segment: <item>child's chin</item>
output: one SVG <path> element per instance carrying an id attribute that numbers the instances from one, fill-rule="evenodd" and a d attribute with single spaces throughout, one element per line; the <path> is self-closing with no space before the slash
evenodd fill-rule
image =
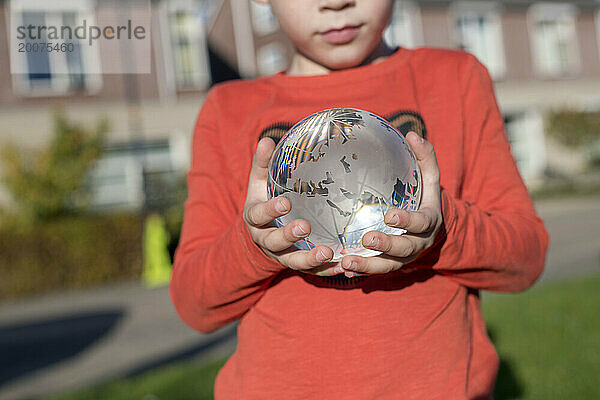
<path id="1" fill-rule="evenodd" d="M 359 57 L 354 57 L 350 58 L 345 58 L 343 59 L 337 58 L 333 60 L 327 60 L 324 64 L 331 70 L 339 70 L 351 68 L 358 66 L 363 62 L 363 58 Z"/>
<path id="2" fill-rule="evenodd" d="M 338 49 L 334 49 L 323 57 L 322 64 L 329 68 L 331 70 L 337 70 L 351 68 L 361 65 L 368 56 L 368 51 L 362 51 L 358 50 L 352 51 L 352 49 L 344 49 L 340 48 Z"/>

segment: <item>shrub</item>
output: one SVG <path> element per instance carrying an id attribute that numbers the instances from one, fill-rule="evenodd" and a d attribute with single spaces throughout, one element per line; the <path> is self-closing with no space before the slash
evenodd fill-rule
<path id="1" fill-rule="evenodd" d="M 579 148 L 590 145 L 600 139 L 600 112 L 589 112 L 564 109 L 550 112 L 547 116 L 547 130 L 549 135 L 564 145 L 573 148 Z"/>
<path id="2" fill-rule="evenodd" d="M 0 232 L 0 300 L 51 290 L 71 288 L 79 288 L 114 280 L 139 278 L 142 270 L 142 222 L 138 216 L 128 215 L 118 215 L 106 216 L 93 215 L 89 216 L 68 216 L 36 223 L 35 227 L 3 227 Z"/>

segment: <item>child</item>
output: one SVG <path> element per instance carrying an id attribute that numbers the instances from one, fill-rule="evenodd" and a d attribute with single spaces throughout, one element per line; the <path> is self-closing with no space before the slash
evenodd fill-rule
<path id="1" fill-rule="evenodd" d="M 297 50 L 287 71 L 252 81 L 237 81 L 214 86 L 200 111 L 194 133 L 192 166 L 188 176 L 189 196 L 171 284 L 171 297 L 182 319 L 194 328 L 207 333 L 239 319 L 237 350 L 220 372 L 215 384 L 215 399 L 490 399 L 498 367 L 498 357 L 487 335 L 479 304 L 478 290 L 521 291 L 532 285 L 542 271 L 549 237 L 536 213 L 511 155 L 489 75 L 475 57 L 459 51 L 425 49 L 386 49 L 381 36 L 390 18 L 394 0 L 260 0 L 268 3 Z M 299 219 L 278 230 L 269 222 L 291 210 L 289 200 L 278 198 L 267 201 L 266 183 L 268 162 L 276 139 L 297 121 L 317 111 L 338 106 L 363 109 L 388 118 L 405 136 L 416 154 L 423 176 L 423 199 L 419 211 L 410 213 L 393 210 L 386 215 L 386 223 L 409 230 L 404 236 L 390 236 L 374 231 L 364 236 L 363 245 L 385 252 L 375 257 L 345 256 L 340 263 L 331 263 L 332 249 L 321 245 L 310 251 L 293 250 L 289 245 L 310 233 L 308 222 Z"/>

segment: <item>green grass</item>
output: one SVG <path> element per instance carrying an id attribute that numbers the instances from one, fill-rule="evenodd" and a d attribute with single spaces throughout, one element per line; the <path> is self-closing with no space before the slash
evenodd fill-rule
<path id="1" fill-rule="evenodd" d="M 581 279 L 553 284 L 533 289 L 523 294 L 490 296 L 484 298 L 482 305 L 489 332 L 502 360 L 495 390 L 495 399 L 600 399 L 600 385 L 598 381 L 600 374 L 600 275 Z"/>
<path id="2" fill-rule="evenodd" d="M 495 391 L 495 400 L 512 399 L 600 399 L 600 301 L 600 275 L 538 287 L 524 293 L 507 295 L 485 295 L 482 304 L 489 331 L 501 358 L 501 364 Z M 120 380 L 72 394 L 53 398 L 53 400 L 192 400 L 212 399 L 213 381 L 226 360 L 218 360 L 202 366 L 195 362 L 184 362 L 152 371 L 136 377 Z"/>
<path id="3" fill-rule="evenodd" d="M 226 360 L 217 360 L 207 364 L 201 365 L 192 361 L 184 362 L 149 372 L 133 378 L 119 380 L 106 384 L 67 395 L 52 397 L 51 400 L 206 400 L 213 399 L 213 385 L 218 371 L 223 365 Z"/>

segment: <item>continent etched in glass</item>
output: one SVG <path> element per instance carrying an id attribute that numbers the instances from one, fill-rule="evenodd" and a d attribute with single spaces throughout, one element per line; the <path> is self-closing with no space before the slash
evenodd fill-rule
<path id="1" fill-rule="evenodd" d="M 372 256 L 382 253 L 362 247 L 362 238 L 365 233 L 374 230 L 396 235 L 404 234 L 404 230 L 387 226 L 384 221 L 384 214 L 393 207 L 413 211 L 418 209 L 421 198 L 421 177 L 415 156 L 402 135 L 384 119 L 370 112 L 348 108 L 336 108 L 315 113 L 296 124 L 284 135 L 276 147 L 270 162 L 267 187 L 269 198 L 283 196 L 289 199 L 292 207 L 289 213 L 275 220 L 276 225 L 281 227 L 296 219 L 304 219 L 311 225 L 311 233 L 306 239 L 296 242 L 295 246 L 300 249 L 309 250 L 318 245 L 326 245 L 334 250 L 333 261 L 339 261 L 344 255 L 353 254 Z"/>

